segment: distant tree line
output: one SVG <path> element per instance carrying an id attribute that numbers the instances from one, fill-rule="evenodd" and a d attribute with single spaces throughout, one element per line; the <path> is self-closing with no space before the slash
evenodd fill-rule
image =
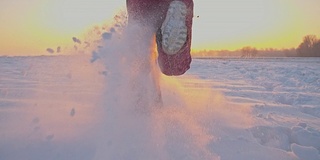
<path id="1" fill-rule="evenodd" d="M 244 47 L 241 49 L 242 54 L 241 57 L 256 57 L 258 53 L 258 50 L 256 48 L 248 46 Z"/>
<path id="2" fill-rule="evenodd" d="M 308 35 L 303 38 L 303 42 L 298 46 L 297 51 L 298 56 L 303 57 L 320 57 L 320 40 L 314 35 Z"/>
<path id="3" fill-rule="evenodd" d="M 253 47 L 249 46 L 244 47 L 240 49 L 232 51 L 226 50 L 205 50 L 194 52 L 192 53 L 194 57 L 240 57 L 244 58 L 263 57 L 320 57 L 320 39 L 316 38 L 318 37 L 314 35 L 308 35 L 303 38 L 303 39 L 302 43 L 296 48 L 284 49 L 279 49 L 271 48 L 259 49 L 259 50 Z"/>
<path id="4" fill-rule="evenodd" d="M 237 50 L 207 50 L 193 51 L 192 53 L 193 57 L 197 58 L 201 58 L 201 57 L 205 58 L 216 57 L 238 57 L 245 58 L 264 57 L 297 57 L 296 49 L 295 48 L 285 49 L 279 49 L 271 48 L 259 49 L 259 50 L 253 47 L 248 46 Z"/>

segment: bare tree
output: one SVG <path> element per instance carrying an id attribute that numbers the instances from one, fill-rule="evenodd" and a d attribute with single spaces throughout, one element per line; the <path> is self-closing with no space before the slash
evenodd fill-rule
<path id="1" fill-rule="evenodd" d="M 320 55 L 320 40 L 314 35 L 308 35 L 303 38 L 303 42 L 298 46 L 297 50 L 298 56 L 305 57 L 319 57 Z"/>
<path id="2" fill-rule="evenodd" d="M 258 50 L 256 48 L 248 46 L 244 47 L 241 49 L 242 54 L 241 57 L 256 57 L 258 53 Z"/>

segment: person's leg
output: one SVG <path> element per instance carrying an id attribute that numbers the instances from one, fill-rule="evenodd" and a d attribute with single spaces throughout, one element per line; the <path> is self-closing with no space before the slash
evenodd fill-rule
<path id="1" fill-rule="evenodd" d="M 161 19 L 161 14 L 163 9 L 160 9 L 164 6 L 159 3 L 164 0 L 126 0 L 127 4 L 127 8 L 128 18 L 129 24 L 135 23 L 143 26 L 144 27 L 152 28 L 155 31 L 162 22 Z"/>
<path id="2" fill-rule="evenodd" d="M 136 95 L 133 97 L 138 97 L 136 106 L 140 109 L 146 111 L 151 108 L 148 106 L 153 106 L 162 107 L 162 100 L 161 91 L 159 83 L 159 76 L 158 67 L 156 64 L 156 56 L 150 53 L 155 53 L 151 51 L 155 46 L 151 46 L 154 42 L 154 35 L 158 28 L 158 27 L 162 22 L 160 17 L 161 10 L 159 10 L 159 4 L 160 0 L 127 0 L 128 25 L 128 28 L 135 38 L 132 39 L 132 41 L 137 43 L 132 47 L 137 47 L 139 51 L 137 55 L 134 56 L 134 60 L 138 61 L 136 64 L 140 65 L 143 64 L 143 70 L 138 68 L 139 72 L 133 77 L 131 77 L 135 84 L 138 84 L 134 90 L 136 91 Z"/>

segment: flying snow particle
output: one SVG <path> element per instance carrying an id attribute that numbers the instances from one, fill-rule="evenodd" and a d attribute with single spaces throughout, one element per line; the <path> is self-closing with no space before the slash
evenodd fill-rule
<path id="1" fill-rule="evenodd" d="M 57 47 L 57 51 L 55 52 L 60 53 L 61 51 L 61 47 L 59 47 L 61 46 Z"/>
<path id="2" fill-rule="evenodd" d="M 108 32 L 106 32 L 102 34 L 103 39 L 106 40 L 111 39 L 112 38 L 112 34 Z"/>
<path id="3" fill-rule="evenodd" d="M 52 54 L 55 52 L 53 49 L 49 48 L 47 48 L 46 51 Z"/>
<path id="4" fill-rule="evenodd" d="M 92 63 L 96 61 L 96 60 L 100 58 L 99 55 L 100 54 L 95 51 L 94 52 L 93 50 L 92 55 L 90 62 Z"/>
<path id="5" fill-rule="evenodd" d="M 115 28 L 112 27 L 110 30 L 110 32 L 115 33 L 116 32 Z"/>
<path id="6" fill-rule="evenodd" d="M 81 44 L 81 43 L 80 39 L 79 39 L 75 37 L 73 37 L 72 40 L 76 43 Z"/>

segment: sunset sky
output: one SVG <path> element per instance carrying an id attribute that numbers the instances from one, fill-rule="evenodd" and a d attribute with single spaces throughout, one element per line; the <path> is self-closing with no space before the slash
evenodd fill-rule
<path id="1" fill-rule="evenodd" d="M 217 50 L 224 49 L 233 50 L 241 48 L 244 46 L 253 46 L 259 48 L 286 48 L 297 47 L 302 40 L 303 36 L 310 34 L 314 34 L 320 36 L 320 0 L 194 0 L 194 4 L 195 2 L 192 47 L 195 50 L 210 49 Z M 125 4 L 125 0 L 0 0 L 0 55 L 33 55 L 46 54 L 46 47 L 65 45 L 72 42 L 71 37 L 76 37 L 84 33 L 91 27 L 110 20 L 120 9 L 124 9 Z"/>

